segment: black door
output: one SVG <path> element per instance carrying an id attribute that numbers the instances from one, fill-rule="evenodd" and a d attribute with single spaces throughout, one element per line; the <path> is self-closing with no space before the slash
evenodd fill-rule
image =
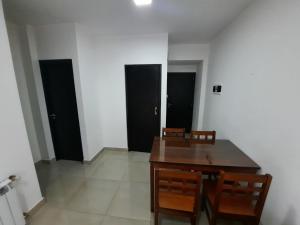
<path id="1" fill-rule="evenodd" d="M 83 161 L 83 157 L 82 146 L 79 123 L 76 99 L 72 64 L 72 60 L 68 59 L 63 60 L 40 60 L 40 66 L 44 90 L 47 108 L 52 137 L 56 158 L 58 160 L 62 159 L 66 160 Z"/>
<path id="2" fill-rule="evenodd" d="M 154 137 L 160 135 L 160 110 L 161 88 L 161 65 L 125 65 L 126 89 L 127 117 L 128 146 L 129 150 L 141 151 L 150 153 Z"/>
<path id="3" fill-rule="evenodd" d="M 191 131 L 193 115 L 194 94 L 195 84 L 195 79 L 196 73 L 168 73 L 167 88 L 168 99 L 167 102 L 167 119 L 166 123 L 168 128 L 185 128 L 187 133 Z"/>

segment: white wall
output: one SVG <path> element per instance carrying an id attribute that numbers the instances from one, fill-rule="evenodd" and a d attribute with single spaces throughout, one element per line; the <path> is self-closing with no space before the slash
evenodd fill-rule
<path id="1" fill-rule="evenodd" d="M 18 193 L 20 197 L 20 200 L 23 211 L 26 212 L 36 205 L 42 198 L 34 166 L 27 134 L 23 117 L 19 95 L 12 61 L 12 57 L 10 51 L 8 37 L 2 7 L 2 1 L 0 1 L 0 57 L 1 65 L 0 88 L 1 118 L 0 116 L 0 138 L 1 142 L 0 153 L 0 180 L 4 179 L 8 176 L 14 174 L 21 176 L 22 178 L 17 187 Z"/>
<path id="2" fill-rule="evenodd" d="M 54 148 L 53 146 L 48 117 L 43 88 L 42 80 L 40 72 L 39 63 L 38 59 L 39 60 L 36 41 L 35 32 L 34 28 L 31 26 L 27 25 L 26 30 L 30 55 L 30 60 L 31 58 L 34 80 L 37 95 L 38 105 L 40 111 L 42 127 L 42 131 L 44 134 L 46 145 L 46 152 L 44 157 L 41 157 L 46 160 L 51 160 L 55 158 Z"/>
<path id="3" fill-rule="evenodd" d="M 180 61 L 185 60 L 189 61 L 198 60 L 203 60 L 208 58 L 209 54 L 209 44 L 170 44 L 169 46 L 168 59 L 170 61 Z"/>
<path id="4" fill-rule="evenodd" d="M 161 84 L 162 88 L 161 92 L 162 96 L 161 101 L 161 126 L 165 126 L 166 120 L 166 92 L 167 72 L 168 38 L 168 34 L 159 34 L 157 35 L 134 36 L 114 37 L 95 37 L 94 43 L 96 51 L 96 71 L 99 79 L 95 81 L 99 89 L 100 100 L 99 108 L 101 109 L 103 136 L 103 145 L 106 147 L 114 147 L 127 148 L 127 132 L 126 109 L 125 76 L 124 64 L 162 64 L 162 79 Z"/>
<path id="5" fill-rule="evenodd" d="M 7 23 L 7 27 L 9 38 L 10 45 L 13 61 L 14 68 L 16 76 L 21 103 L 27 131 L 30 145 L 34 162 L 41 160 L 41 156 L 40 149 L 36 132 L 34 125 L 34 121 L 31 107 L 26 78 L 25 71 L 22 54 L 22 45 L 25 43 L 22 43 L 19 27 L 13 24 Z"/>
<path id="6" fill-rule="evenodd" d="M 195 65 L 170 65 L 169 63 L 168 68 L 168 72 L 193 72 L 197 73 L 197 67 L 196 63 Z"/>
<path id="7" fill-rule="evenodd" d="M 88 154 L 88 158 L 85 160 L 91 160 L 103 147 L 103 131 L 101 118 L 101 111 L 105 110 L 101 103 L 101 94 L 102 96 L 101 87 L 101 78 L 97 70 L 96 70 L 98 62 L 96 62 L 96 56 L 95 45 L 91 36 L 85 32 L 85 28 L 76 23 L 76 34 L 78 54 L 78 58 L 80 75 L 83 107 L 84 109 L 85 124 L 87 136 Z"/>
<path id="8" fill-rule="evenodd" d="M 196 80 L 196 86 L 195 93 L 198 96 L 195 96 L 194 107 L 193 126 L 193 129 L 198 130 L 203 129 L 203 120 L 204 116 L 206 88 L 207 80 L 207 73 L 209 56 L 210 52 L 210 48 L 209 44 L 170 44 L 169 47 L 168 57 L 168 61 L 173 63 L 180 62 L 197 62 L 198 68 L 197 67 L 198 77 L 202 80 Z M 200 75 L 199 71 L 201 73 L 201 77 Z"/>
<path id="9" fill-rule="evenodd" d="M 25 121 L 26 127 L 33 156 L 34 162 L 37 162 L 42 159 L 46 160 L 49 159 L 43 128 L 36 90 L 34 77 L 27 36 L 26 27 L 10 23 L 7 23 L 10 44 L 16 76 L 20 98 L 21 99 L 22 109 Z"/>
<path id="10" fill-rule="evenodd" d="M 299 146 L 300 134 L 299 130 L 300 118 L 299 90 L 300 78 L 300 69 L 299 65 L 300 53 L 300 1 L 292 0 L 260 0 L 255 2 L 243 13 L 223 32 L 211 43 L 212 49 L 209 70 L 209 76 L 205 115 L 205 129 L 216 129 L 218 138 L 230 139 L 262 166 L 262 173 L 271 173 L 274 177 L 263 215 L 263 224 L 282 225 L 300 225 L 300 205 L 299 178 L 300 165 L 299 161 L 300 155 Z M 212 95 L 212 86 L 216 83 L 223 83 L 223 90 L 221 95 Z"/>

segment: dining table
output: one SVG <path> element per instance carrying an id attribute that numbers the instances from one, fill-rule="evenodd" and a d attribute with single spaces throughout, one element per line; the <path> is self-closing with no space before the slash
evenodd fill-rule
<path id="1" fill-rule="evenodd" d="M 226 172 L 253 173 L 257 173 L 260 169 L 260 166 L 252 159 L 234 144 L 229 140 L 216 140 L 214 144 L 198 144 L 195 142 L 188 139 L 175 137 L 155 137 L 153 143 L 150 158 L 150 179 L 151 201 L 151 211 L 154 212 L 154 194 L 155 170 L 160 169 L 173 169 L 195 171 L 199 171 L 207 173 L 217 173 L 222 170 Z"/>

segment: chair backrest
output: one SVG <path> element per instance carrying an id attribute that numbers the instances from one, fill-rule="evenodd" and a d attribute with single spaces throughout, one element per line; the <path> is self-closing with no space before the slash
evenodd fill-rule
<path id="1" fill-rule="evenodd" d="M 180 137 L 184 138 L 185 136 L 185 128 L 163 128 L 162 135 L 164 137 Z"/>
<path id="2" fill-rule="evenodd" d="M 159 169 L 155 171 L 155 197 L 156 207 L 158 207 L 158 199 L 159 193 L 164 192 L 172 193 L 182 195 L 194 196 L 195 200 L 194 205 L 194 210 L 198 209 L 200 196 L 201 174 L 200 172 L 194 172 L 174 170 Z"/>
<path id="3" fill-rule="evenodd" d="M 271 183 L 272 179 L 272 176 L 268 174 L 264 175 L 249 174 L 229 173 L 224 173 L 223 170 L 220 174 L 220 179 L 218 180 L 217 193 L 214 206 L 216 211 L 219 206 L 220 200 L 223 196 L 227 196 L 240 198 L 248 201 L 252 206 L 255 211 L 255 215 L 260 218 Z"/>
<path id="4" fill-rule="evenodd" d="M 190 137 L 190 141 L 195 143 L 204 144 L 214 144 L 215 142 L 216 135 L 216 131 L 191 131 Z"/>

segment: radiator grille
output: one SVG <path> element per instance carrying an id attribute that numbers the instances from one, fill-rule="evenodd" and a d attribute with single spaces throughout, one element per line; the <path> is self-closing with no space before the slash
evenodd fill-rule
<path id="1" fill-rule="evenodd" d="M 16 191 L 11 182 L 8 178 L 6 181 L 0 182 L 0 225 L 25 225 L 25 222 L 21 208 L 18 200 Z"/>

